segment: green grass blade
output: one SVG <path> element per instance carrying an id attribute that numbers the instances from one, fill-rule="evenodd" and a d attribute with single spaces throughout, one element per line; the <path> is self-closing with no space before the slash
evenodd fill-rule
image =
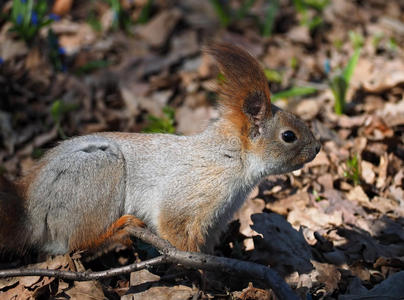
<path id="1" fill-rule="evenodd" d="M 30 25 L 32 12 L 34 3 L 33 4 L 33 0 L 28 0 L 27 2 L 26 11 L 24 13 L 24 19 L 23 23 L 25 28 L 28 28 Z"/>
<path id="2" fill-rule="evenodd" d="M 226 8 L 221 4 L 219 0 L 210 0 L 210 2 L 212 5 L 216 13 L 219 18 L 220 22 L 223 27 L 227 27 L 229 24 L 231 19 L 230 16 L 226 10 Z"/>
<path id="3" fill-rule="evenodd" d="M 20 0 L 13 0 L 11 16 L 12 16 L 12 20 L 14 24 L 17 24 L 17 16 L 20 14 L 22 14 L 22 9 Z"/>
<path id="4" fill-rule="evenodd" d="M 256 1 L 257 0 L 247 0 L 243 1 L 240 7 L 237 11 L 236 16 L 239 20 L 244 18 L 247 14 Z"/>
<path id="5" fill-rule="evenodd" d="M 140 24 L 144 24 L 148 22 L 150 18 L 151 10 L 153 4 L 153 0 L 148 0 L 148 1 L 144 7 L 143 7 L 139 16 L 136 22 Z"/>
<path id="6" fill-rule="evenodd" d="M 355 69 L 359 59 L 360 55 L 360 48 L 356 48 L 354 53 L 349 60 L 347 66 L 344 68 L 343 73 L 342 75 L 348 87 L 350 82 L 350 81 Z"/>
<path id="7" fill-rule="evenodd" d="M 341 115 L 343 114 L 345 107 L 345 101 L 347 89 L 347 85 L 346 81 L 343 77 L 342 75 L 337 75 L 332 78 L 332 79 L 330 83 L 330 87 L 334 96 L 334 110 L 336 114 Z"/>
<path id="8" fill-rule="evenodd" d="M 262 35 L 265 37 L 269 37 L 272 33 L 275 21 L 275 19 L 279 9 L 279 0 L 272 0 L 269 4 L 265 17 L 265 19 L 262 31 Z"/>
<path id="9" fill-rule="evenodd" d="M 300 87 L 296 86 L 284 91 L 279 92 L 274 94 L 272 94 L 271 99 L 274 102 L 280 99 L 295 97 L 299 96 L 303 96 L 315 93 L 316 91 L 317 93 L 317 89 L 313 87 Z"/>

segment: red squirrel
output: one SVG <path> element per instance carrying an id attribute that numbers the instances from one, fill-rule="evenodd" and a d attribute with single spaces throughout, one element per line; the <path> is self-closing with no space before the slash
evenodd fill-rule
<path id="1" fill-rule="evenodd" d="M 215 59 L 225 80 L 218 85 L 220 117 L 212 122 L 202 133 L 190 136 L 112 132 L 106 132 L 73 138 L 62 142 L 46 154 L 29 173 L 12 184 L 3 182 L 0 194 L 0 248 L 21 252 L 33 248 L 48 254 L 59 254 L 74 250 L 94 248 L 113 240 L 122 241 L 128 238 L 127 226 L 145 226 L 181 250 L 210 252 L 229 221 L 245 200 L 251 190 L 264 177 L 271 174 L 281 174 L 301 168 L 304 164 L 314 159 L 321 146 L 303 121 L 271 104 L 269 87 L 263 71 L 258 62 L 249 54 L 240 48 L 226 44 L 215 44 L 205 50 Z"/>

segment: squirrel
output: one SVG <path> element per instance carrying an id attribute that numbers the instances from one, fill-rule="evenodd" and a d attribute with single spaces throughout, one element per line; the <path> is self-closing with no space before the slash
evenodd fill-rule
<path id="1" fill-rule="evenodd" d="M 64 141 L 46 153 L 27 175 L 12 183 L 0 181 L 0 249 L 22 252 L 32 249 L 48 254 L 56 255 L 75 250 L 96 248 L 108 242 L 128 240 L 127 226 L 145 226 L 180 250 L 210 252 L 233 215 L 241 206 L 254 186 L 267 175 L 286 173 L 300 168 L 306 163 L 314 159 L 320 149 L 320 144 L 302 120 L 272 104 L 268 82 L 258 61 L 245 51 L 233 45 L 218 43 L 204 50 L 215 59 L 225 79 L 218 84 L 220 117 L 212 121 L 202 133 L 188 136 L 157 134 L 106 132 L 77 137 Z"/>

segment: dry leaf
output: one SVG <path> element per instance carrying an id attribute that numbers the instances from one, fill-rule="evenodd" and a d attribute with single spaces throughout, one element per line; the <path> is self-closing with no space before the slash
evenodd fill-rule
<path id="1" fill-rule="evenodd" d="M 89 300 L 105 300 L 107 299 L 104 294 L 101 283 L 96 281 L 88 281 L 78 282 L 76 281 L 71 288 L 64 290 L 65 294 L 72 299 Z"/>
<path id="2" fill-rule="evenodd" d="M 192 288 L 182 285 L 178 285 L 176 286 L 172 286 L 168 287 L 164 286 L 154 286 L 146 290 L 131 294 L 128 294 L 120 298 L 123 300 L 142 300 L 146 299 L 161 300 L 178 300 L 189 299 L 193 297 L 198 291 Z"/>
<path id="3" fill-rule="evenodd" d="M 164 45 L 175 26 L 182 16 L 182 12 L 177 9 L 173 9 L 169 10 L 165 10 L 157 15 L 145 25 L 141 26 L 136 29 L 136 33 L 142 37 L 145 41 L 153 47 L 161 47 Z"/>
<path id="4" fill-rule="evenodd" d="M 55 0 L 55 1 L 52 8 L 52 13 L 56 14 L 57 15 L 62 16 L 70 12 L 73 2 L 73 0 Z"/>

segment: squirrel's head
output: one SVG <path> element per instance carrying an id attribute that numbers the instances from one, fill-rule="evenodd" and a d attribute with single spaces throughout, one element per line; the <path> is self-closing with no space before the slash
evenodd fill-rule
<path id="1" fill-rule="evenodd" d="M 221 97 L 220 101 L 222 118 L 228 124 L 232 134 L 236 133 L 240 140 L 241 150 L 245 155 L 247 162 L 253 169 L 257 169 L 262 175 L 277 174 L 288 172 L 301 168 L 304 164 L 314 159 L 321 146 L 305 123 L 294 115 L 284 111 L 272 104 L 270 100 L 270 93 L 267 80 L 263 71 L 257 60 L 240 48 L 225 44 L 214 44 L 205 51 L 215 58 L 224 77 L 223 81 L 219 83 L 217 88 Z"/>

